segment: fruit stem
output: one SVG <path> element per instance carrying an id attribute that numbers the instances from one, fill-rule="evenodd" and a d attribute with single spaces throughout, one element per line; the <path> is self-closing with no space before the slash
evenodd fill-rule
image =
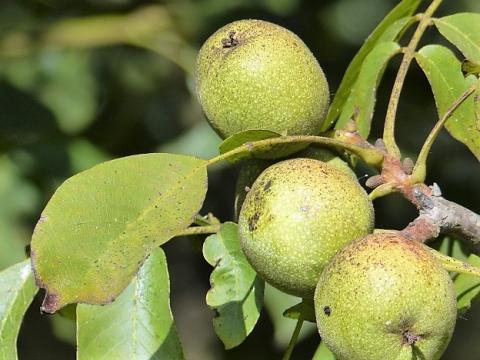
<path id="1" fill-rule="evenodd" d="M 292 143 L 315 143 L 333 147 L 341 148 L 349 151 L 358 156 L 367 164 L 379 168 L 383 161 L 383 153 L 379 150 L 367 143 L 363 144 L 358 144 L 351 142 L 319 136 L 301 135 L 297 136 L 283 136 L 246 143 L 236 148 L 219 155 L 207 161 L 207 165 L 211 165 L 223 160 L 226 160 L 235 156 L 252 153 L 255 150 L 261 150 L 274 145 Z"/>
<path id="2" fill-rule="evenodd" d="M 212 234 L 218 232 L 220 229 L 220 224 L 214 224 L 216 225 L 198 226 L 194 227 L 190 227 L 180 232 L 175 235 L 176 237 L 183 236 L 195 235 L 206 234 Z"/>
<path id="3" fill-rule="evenodd" d="M 408 45 L 404 51 L 404 55 L 393 86 L 388 106 L 385 120 L 383 138 L 387 150 L 389 154 L 397 158 L 401 157 L 400 151 L 396 143 L 394 134 L 396 114 L 400 97 L 407 72 L 415 54 L 415 50 L 421 38 L 427 27 L 431 25 L 431 17 L 443 0 L 433 0 L 422 16 L 414 33 Z"/>
<path id="4" fill-rule="evenodd" d="M 470 275 L 480 277 L 480 268 L 478 268 L 469 264 L 459 260 L 443 254 L 433 249 L 430 249 L 433 254 L 440 262 L 447 271 Z"/>
<path id="5" fill-rule="evenodd" d="M 287 348 L 282 359 L 283 360 L 288 360 L 290 359 L 299 336 L 304 320 L 303 316 L 304 315 L 300 314 L 295 328 Z"/>
<path id="6" fill-rule="evenodd" d="M 457 99 L 453 102 L 441 118 L 435 125 L 431 131 L 422 147 L 416 162 L 415 166 L 411 175 L 410 180 L 411 184 L 422 183 L 425 181 L 426 175 L 426 166 L 428 155 L 435 140 L 439 134 L 442 128 L 446 122 L 452 115 L 469 96 L 475 92 L 477 85 L 475 84 L 469 88 Z"/>

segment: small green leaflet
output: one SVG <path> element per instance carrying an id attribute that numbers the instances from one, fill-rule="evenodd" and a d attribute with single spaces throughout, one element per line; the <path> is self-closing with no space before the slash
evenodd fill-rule
<path id="1" fill-rule="evenodd" d="M 70 178 L 59 187 L 45 208 L 33 234 L 31 249 L 37 284 L 48 291 L 42 309 L 46 312 L 54 312 L 66 304 L 73 303 L 105 304 L 115 299 L 132 280 L 146 256 L 155 248 L 164 243 L 190 225 L 202 205 L 207 187 L 206 161 L 188 156 L 168 154 L 143 154 L 117 159 L 103 163 Z"/>
<path id="2" fill-rule="evenodd" d="M 356 123 L 358 131 L 363 138 L 367 138 L 370 132 L 376 98 L 376 91 L 382 77 L 385 69 L 390 59 L 399 52 L 400 47 L 397 43 L 389 41 L 376 45 L 366 57 L 359 70 L 360 70 L 358 77 L 344 106 L 336 123 L 335 128 L 340 129 L 344 128 L 348 121 L 353 118 Z"/>
<path id="3" fill-rule="evenodd" d="M 395 41 L 410 24 L 411 16 L 414 13 L 422 0 L 402 0 L 395 8 L 391 10 L 377 27 L 373 31 L 369 36 L 350 63 L 345 73 L 341 83 L 330 106 L 329 111 L 322 127 L 322 131 L 328 130 L 336 120 L 345 104 L 356 81 L 362 64 L 366 57 L 375 46 L 380 42 Z"/>
<path id="4" fill-rule="evenodd" d="M 457 294 L 457 308 L 460 313 L 464 313 L 471 307 L 471 303 L 480 293 L 480 278 L 470 275 L 460 274 L 455 278 L 454 283 Z M 480 257 L 473 254 L 468 257 L 468 263 L 476 267 L 480 267 Z"/>
<path id="5" fill-rule="evenodd" d="M 78 304 L 77 309 L 77 360 L 99 359 L 160 360 L 167 359 L 176 360 L 184 358 L 182 348 L 176 330 L 170 307 L 170 287 L 168 270 L 165 254 L 161 248 L 156 248 L 147 259 L 136 277 L 120 296 L 113 303 L 103 306 Z"/>
<path id="6" fill-rule="evenodd" d="M 475 76 L 464 77 L 461 70 L 461 66 L 460 62 L 448 48 L 438 45 L 427 45 L 418 51 L 415 57 L 420 66 L 427 77 L 433 92 L 438 112 L 440 117 L 445 113 L 455 100 L 471 86 L 476 79 Z M 470 96 L 452 115 L 445 125 L 446 128 L 452 136 L 467 146 L 476 157 L 480 160 L 480 130 L 477 126 L 474 111 L 473 96 Z"/>
<path id="7" fill-rule="evenodd" d="M 35 285 L 31 269 L 31 264 L 30 260 L 25 260 L 0 272 L 0 360 L 10 360 L 17 359 L 17 339 L 21 324 L 26 311 L 38 290 Z"/>
<path id="8" fill-rule="evenodd" d="M 329 350 L 323 341 L 322 341 L 316 351 L 312 359 L 313 360 L 334 360 L 336 359 L 334 354 Z"/>
<path id="9" fill-rule="evenodd" d="M 229 222 L 222 224 L 219 232 L 208 237 L 203 245 L 203 254 L 208 263 L 215 267 L 210 278 L 211 288 L 208 292 L 206 298 L 207 305 L 215 311 L 216 315 L 213 320 L 215 332 L 224 344 L 226 349 L 230 349 L 241 344 L 253 329 L 259 317 L 263 305 L 264 283 L 257 275 L 246 259 L 241 248 L 236 224 Z"/>
<path id="10" fill-rule="evenodd" d="M 462 52 L 466 59 L 476 63 L 480 63 L 480 14 L 476 13 L 458 13 L 456 14 L 432 20 L 442 35 Z"/>

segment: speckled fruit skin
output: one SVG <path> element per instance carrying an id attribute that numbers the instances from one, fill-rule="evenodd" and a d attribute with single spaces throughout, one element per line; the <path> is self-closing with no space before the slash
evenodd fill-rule
<path id="1" fill-rule="evenodd" d="M 299 158 L 279 162 L 266 169 L 257 179 L 248 193 L 241 209 L 239 219 L 239 232 L 242 248 L 248 260 L 259 275 L 272 285 L 287 293 L 309 299 L 313 299 L 313 293 L 322 269 L 338 250 L 354 239 L 364 236 L 372 231 L 374 220 L 373 207 L 365 192 L 355 179 L 332 166 L 318 160 Z"/>
<path id="2" fill-rule="evenodd" d="M 244 201 L 249 188 L 251 188 L 254 182 L 264 170 L 275 163 L 273 160 L 253 159 L 245 160 L 240 170 L 236 183 L 235 192 L 234 211 L 235 219 L 238 219 L 241 207 Z M 344 160 L 343 160 L 336 154 L 327 149 L 312 145 L 307 148 L 294 155 L 296 158 L 307 158 L 319 160 L 333 166 L 349 175 L 355 179 L 357 178 L 355 173 Z"/>
<path id="3" fill-rule="evenodd" d="M 256 129 L 270 130 L 286 135 L 315 135 L 319 133 L 329 102 L 328 84 L 324 74 L 314 56 L 300 38 L 283 27 L 262 20 L 239 20 L 226 25 L 213 34 L 204 44 L 198 54 L 195 71 L 196 89 L 199 101 L 207 118 L 218 134 L 224 138 L 241 131 Z"/>
<path id="4" fill-rule="evenodd" d="M 407 240 L 395 234 L 380 233 L 368 236 L 349 245 L 336 255 L 321 275 L 315 294 L 315 312 L 320 335 L 330 350 L 334 352 L 338 359 L 353 360 L 404 360 L 421 359 L 428 360 L 439 359 L 448 344 L 454 329 L 456 318 L 456 299 L 454 287 L 448 274 L 424 245 Z"/>

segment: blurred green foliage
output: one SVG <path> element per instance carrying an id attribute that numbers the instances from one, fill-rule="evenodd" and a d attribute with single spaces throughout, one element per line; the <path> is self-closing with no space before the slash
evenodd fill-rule
<path id="1" fill-rule="evenodd" d="M 197 155 L 204 158 L 215 156 L 220 140 L 206 123 L 195 98 L 192 75 L 196 51 L 210 34 L 227 22 L 243 18 L 258 18 L 278 23 L 297 33 L 307 44 L 322 65 L 334 93 L 350 60 L 369 33 L 397 1 L 349 0 L 161 0 L 28 0 L 24 1 L 4 0 L 0 4 L 0 270 L 25 258 L 30 236 L 41 211 L 56 187 L 68 177 L 107 159 L 133 154 L 162 151 Z M 267 290 L 267 311 L 263 312 L 259 325 L 241 347 L 225 352 L 215 337 L 211 321 L 212 316 L 204 301 L 210 268 L 203 260 L 198 246 L 179 240 L 166 245 L 172 281 L 172 305 L 187 359 L 211 359 L 278 358 L 294 325 L 294 320 L 280 318 L 281 312 L 297 300 L 274 295 L 276 290 Z M 480 213 L 480 166 L 466 148 L 444 133 L 434 147 L 429 166 L 428 182 L 438 181 L 446 197 Z M 75 328 L 74 323 L 66 319 L 39 317 L 37 299 L 27 314 L 19 342 L 20 359 L 74 359 L 76 350 L 71 344 Z M 418 68 L 412 67 L 401 99 L 398 136 L 400 146 L 414 157 L 436 118 L 434 103 L 428 84 Z M 204 210 L 214 212 L 222 221 L 232 219 L 234 186 L 238 167 L 216 167 L 210 175 L 210 189 Z M 458 328 L 444 359 L 478 360 L 477 339 L 480 334 L 480 308 L 476 306 L 458 320 Z M 403 228 L 415 215 L 414 209 L 399 196 L 391 196 L 376 202 L 377 228 Z M 372 139 L 379 136 L 395 68 L 390 65 L 378 93 L 377 110 L 373 120 Z M 299 359 L 311 359 L 318 343 L 318 334 L 307 328 L 294 356 Z M 439 14 L 466 11 L 480 11 L 478 0 L 446 1 Z M 425 38 L 433 43 L 442 41 L 433 29 Z"/>

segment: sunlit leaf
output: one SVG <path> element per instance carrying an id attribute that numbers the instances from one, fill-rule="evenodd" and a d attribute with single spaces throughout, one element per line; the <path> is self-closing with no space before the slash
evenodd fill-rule
<path id="1" fill-rule="evenodd" d="M 78 304 L 77 309 L 77 360 L 104 359 L 124 359 L 141 360 L 170 359 L 175 360 L 184 358 L 180 341 L 178 337 L 170 307 L 170 288 L 169 277 L 166 259 L 162 248 L 156 248 L 147 259 L 136 277 L 120 296 L 113 303 L 103 306 Z"/>
<path id="2" fill-rule="evenodd" d="M 340 129 L 344 128 L 349 119 L 354 119 L 357 125 L 357 128 L 362 137 L 366 138 L 369 134 L 376 100 L 376 91 L 388 62 L 400 49 L 399 45 L 394 42 L 386 42 L 376 45 L 366 58 L 360 68 L 360 72 L 353 88 L 342 110 L 339 118 L 334 128 Z"/>
<path id="3" fill-rule="evenodd" d="M 54 312 L 66 304 L 79 302 L 93 304 L 102 304 L 110 302 L 128 285 L 146 256 L 156 247 L 167 241 L 190 224 L 202 205 L 207 186 L 206 161 L 188 156 L 165 154 L 145 154 L 116 159 L 96 166 L 69 179 L 60 186 L 45 208 L 35 229 L 31 243 L 33 263 L 36 270 L 37 283 L 48 291 L 42 309 L 47 312 Z"/>
<path id="4" fill-rule="evenodd" d="M 480 14 L 476 13 L 458 13 L 456 14 L 432 20 L 443 36 L 459 49 L 468 60 L 478 63 L 480 63 Z"/>
<path id="5" fill-rule="evenodd" d="M 471 76 L 465 79 L 461 70 L 461 63 L 450 50 L 445 47 L 438 45 L 428 45 L 420 49 L 416 55 L 416 59 L 426 76 L 429 82 L 433 92 L 439 116 L 440 117 L 446 112 L 455 100 L 470 87 L 475 77 Z M 477 126 L 474 112 L 473 97 L 470 97 L 455 111 L 446 123 L 445 127 L 453 137 L 466 145 L 479 160 L 480 158 L 480 130 Z"/>
<path id="6" fill-rule="evenodd" d="M 17 359 L 17 339 L 21 324 L 26 311 L 38 290 L 34 282 L 32 273 L 30 260 L 26 260 L 22 262 L 12 266 L 0 273 L 0 360 L 10 360 Z"/>
<path id="7" fill-rule="evenodd" d="M 395 41 L 410 23 L 411 16 L 415 11 L 422 0 L 402 0 L 380 23 L 369 36 L 350 63 L 345 73 L 341 83 L 330 106 L 329 111 L 322 127 L 322 131 L 327 130 L 335 121 L 339 115 L 344 105 L 357 78 L 362 64 L 366 57 L 375 46 L 380 42 Z"/>
<path id="8" fill-rule="evenodd" d="M 237 346 L 243 342 L 253 329 L 259 317 L 263 305 L 264 283 L 257 275 L 246 259 L 240 246 L 236 224 L 228 222 L 223 224 L 219 233 L 209 236 L 204 243 L 203 252 L 205 258 L 209 264 L 215 267 L 211 275 L 210 280 L 212 287 L 208 292 L 206 298 L 207 305 L 213 309 L 216 315 L 213 321 L 215 332 L 222 341 L 227 349 Z"/>
<path id="9" fill-rule="evenodd" d="M 471 307 L 471 303 L 474 299 L 478 297 L 480 293 L 480 278 L 470 275 L 463 274 L 459 274 L 455 279 L 454 283 L 457 294 L 457 308 L 460 313 L 465 313 Z M 480 267 L 480 257 L 473 254 L 469 256 L 468 261 L 472 266 Z"/>

